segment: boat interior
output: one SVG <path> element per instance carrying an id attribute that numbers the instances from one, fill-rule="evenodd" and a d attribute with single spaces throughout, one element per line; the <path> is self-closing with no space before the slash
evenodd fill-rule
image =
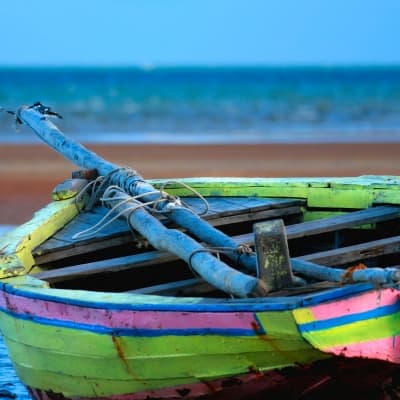
<path id="1" fill-rule="evenodd" d="M 388 205 L 379 205 L 363 210 L 343 209 L 308 209 L 304 200 L 283 198 L 237 197 L 207 197 L 208 211 L 202 217 L 212 225 L 233 238 L 237 244 L 245 244 L 254 249 L 255 238 L 254 225 L 265 221 L 282 220 L 284 224 L 284 239 L 287 244 L 290 257 L 329 267 L 346 269 L 372 267 L 393 267 L 400 264 L 400 207 Z M 33 256 L 41 272 L 31 272 L 32 276 L 48 282 L 50 287 L 108 292 L 126 292 L 166 296 L 191 297 L 231 298 L 230 294 L 220 291 L 203 280 L 183 261 L 169 253 L 152 248 L 145 239 L 130 229 L 125 219 L 115 220 L 91 238 L 73 239 L 75 234 L 94 225 L 107 213 L 107 209 L 99 205 L 88 211 L 82 212 L 63 228 L 34 250 Z M 307 278 L 305 285 L 279 288 L 270 292 L 267 296 L 291 296 L 341 286 L 343 282 L 324 281 Z M 183 200 L 194 210 L 200 212 L 204 205 L 198 197 L 188 197 Z M 223 252 L 218 255 L 227 264 L 234 268 L 239 268 L 237 262 L 229 260 Z M 171 223 L 161 218 L 162 222 L 172 227 Z"/>

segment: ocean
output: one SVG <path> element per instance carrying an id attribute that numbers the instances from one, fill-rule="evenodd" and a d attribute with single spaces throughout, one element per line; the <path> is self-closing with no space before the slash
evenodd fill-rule
<path id="1" fill-rule="evenodd" d="M 10 110 L 39 101 L 63 115 L 63 119 L 58 122 L 61 129 L 76 139 L 84 142 L 125 143 L 212 143 L 325 142 L 400 141 L 400 66 L 362 67 L 325 66 L 317 67 L 147 67 L 126 67 L 10 68 L 0 67 L 0 106 Z M 16 135 L 11 115 L 2 112 L 0 116 L 0 143 L 28 143 L 38 141 L 31 132 L 23 126 Z"/>
<path id="2" fill-rule="evenodd" d="M 19 400 L 26 400 L 31 399 L 24 385 L 20 382 L 8 357 L 4 342 L 2 337 L 0 333 L 0 399 L 9 399 L 15 398 Z"/>
<path id="3" fill-rule="evenodd" d="M 26 400 L 30 399 L 27 391 L 23 384 L 19 380 L 16 374 L 9 358 L 1 333 L 0 334 L 0 399 L 9 399 L 15 398 L 19 400 Z M 0 236 L 13 228 L 13 226 L 9 225 L 0 225 Z"/>

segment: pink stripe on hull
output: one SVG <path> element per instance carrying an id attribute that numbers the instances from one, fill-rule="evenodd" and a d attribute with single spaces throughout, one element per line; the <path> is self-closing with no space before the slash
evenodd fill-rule
<path id="1" fill-rule="evenodd" d="M 233 312 L 206 312 L 150 311 L 115 310 L 96 309 L 37 299 L 31 299 L 1 292 L 0 299 L 0 307 L 7 309 L 12 312 L 25 315 L 31 315 L 36 317 L 76 323 L 81 324 L 123 329 L 205 329 L 209 328 L 216 329 L 250 329 L 257 324 L 253 313 Z"/>
<path id="2" fill-rule="evenodd" d="M 391 288 L 370 292 L 356 296 L 350 298 L 310 307 L 315 319 L 319 321 L 339 317 L 346 315 L 360 313 L 368 311 L 372 309 L 394 304 L 399 301 L 400 295 L 400 291 L 392 288 Z"/>
<path id="3" fill-rule="evenodd" d="M 336 355 L 344 356 L 350 358 L 357 357 L 381 360 L 399 364 L 400 362 L 400 335 L 387 338 L 379 339 L 365 342 L 336 346 L 329 348 L 323 350 Z"/>

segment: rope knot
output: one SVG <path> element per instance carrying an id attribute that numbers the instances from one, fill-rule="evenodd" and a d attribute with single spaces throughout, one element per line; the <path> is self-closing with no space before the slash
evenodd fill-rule
<path id="1" fill-rule="evenodd" d="M 181 207 L 182 203 L 179 197 L 177 196 L 171 195 L 161 189 L 160 192 L 160 200 L 154 204 L 153 208 L 156 209 L 159 203 L 164 201 L 168 203 L 163 207 L 163 213 L 166 212 L 171 212 L 171 210 L 175 207 Z"/>
<path id="2" fill-rule="evenodd" d="M 343 284 L 350 283 L 354 283 L 353 277 L 353 273 L 358 270 L 367 269 L 367 267 L 365 264 L 361 263 L 358 264 L 347 268 L 344 273 L 342 277 L 341 282 Z"/>
<path id="3" fill-rule="evenodd" d="M 249 255 L 253 254 L 253 251 L 250 246 L 244 243 L 242 243 L 238 245 L 236 249 L 237 253 L 241 255 Z"/>

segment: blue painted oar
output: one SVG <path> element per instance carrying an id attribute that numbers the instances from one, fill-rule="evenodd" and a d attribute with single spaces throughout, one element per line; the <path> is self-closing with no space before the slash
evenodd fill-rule
<path id="1" fill-rule="evenodd" d="M 291 264 L 293 271 L 318 280 L 322 280 L 345 283 L 362 282 L 368 282 L 374 284 L 389 284 L 398 283 L 400 280 L 400 269 L 392 267 L 390 268 L 375 268 L 355 269 L 354 271 L 343 269 L 327 267 L 295 258 L 291 258 Z"/>
<path id="2" fill-rule="evenodd" d="M 105 160 L 82 145 L 65 136 L 52 122 L 47 119 L 41 108 L 35 107 L 21 107 L 17 113 L 17 118 L 25 124 L 31 127 L 40 138 L 64 157 L 79 167 L 87 169 L 96 169 L 100 175 L 107 177 L 109 185 L 116 185 L 122 188 L 128 194 L 133 196 L 142 195 L 142 202 L 158 201 L 160 197 L 155 188 L 144 180 L 137 171 L 123 169 L 117 165 Z M 236 248 L 237 244 L 228 236 L 224 234 L 190 211 L 180 206 L 176 203 L 171 203 L 160 201 L 158 210 L 166 213 L 170 219 L 188 231 L 199 239 L 213 246 Z M 243 277 L 243 292 L 247 295 L 265 295 L 268 291 L 267 285 L 258 279 L 235 271 Z M 244 255 L 239 259 L 243 265 L 253 271 L 257 270 L 256 257 L 249 255 Z M 218 260 L 222 272 L 226 268 L 232 269 Z M 248 278 L 252 280 L 253 288 L 249 291 Z M 226 254 L 236 260 L 238 255 Z M 223 287 L 223 282 L 217 286 Z M 227 286 L 225 291 L 230 292 Z"/>

